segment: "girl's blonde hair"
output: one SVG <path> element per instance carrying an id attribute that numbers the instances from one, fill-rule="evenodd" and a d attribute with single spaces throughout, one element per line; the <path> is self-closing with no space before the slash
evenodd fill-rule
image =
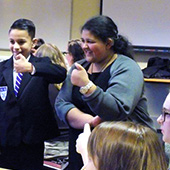
<path id="1" fill-rule="evenodd" d="M 88 143 L 88 152 L 89 156 L 93 161 L 98 170 L 167 170 L 167 164 L 165 154 L 162 145 L 161 145 L 156 132 L 145 126 L 131 122 L 104 122 L 100 124 L 93 130 Z"/>
<path id="2" fill-rule="evenodd" d="M 44 43 L 46 44 L 41 45 L 37 50 L 35 54 L 36 57 L 49 57 L 50 59 L 53 64 L 57 64 L 67 69 L 63 54 L 62 53 L 58 48 L 56 45 L 48 43 Z M 62 83 L 58 84 L 55 84 L 55 86 L 56 86 L 59 91 L 62 85 Z"/>

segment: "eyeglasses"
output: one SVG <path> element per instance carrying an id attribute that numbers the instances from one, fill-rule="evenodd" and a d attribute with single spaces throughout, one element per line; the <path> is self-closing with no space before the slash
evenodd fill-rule
<path id="1" fill-rule="evenodd" d="M 162 112 L 162 121 L 164 122 L 168 114 L 170 117 L 170 113 L 164 110 Z"/>

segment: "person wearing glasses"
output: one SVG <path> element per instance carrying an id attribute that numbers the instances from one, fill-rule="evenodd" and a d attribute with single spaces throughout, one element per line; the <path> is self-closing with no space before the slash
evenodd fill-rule
<path id="1" fill-rule="evenodd" d="M 164 102 L 163 107 L 162 114 L 158 117 L 157 121 L 160 125 L 161 132 L 163 136 L 162 138 L 164 142 L 170 143 L 170 93 L 169 93 L 166 98 Z"/>
<path id="2" fill-rule="evenodd" d="M 165 150 L 167 157 L 169 160 L 168 159 L 169 165 L 169 170 L 170 170 L 170 161 L 169 163 L 170 157 L 170 134 L 169 136 L 170 132 L 170 93 L 169 93 L 166 98 L 163 104 L 162 113 L 158 118 L 157 121 L 160 125 L 160 129 L 162 134 L 162 139 L 164 143 L 165 141 Z"/>
<path id="3" fill-rule="evenodd" d="M 74 40 L 70 40 L 68 43 L 67 51 L 69 52 L 65 52 L 65 56 L 69 66 L 67 67 L 71 68 L 72 65 L 76 62 L 80 60 L 85 58 L 85 54 L 81 46 L 81 40 L 79 39 L 72 39 Z"/>

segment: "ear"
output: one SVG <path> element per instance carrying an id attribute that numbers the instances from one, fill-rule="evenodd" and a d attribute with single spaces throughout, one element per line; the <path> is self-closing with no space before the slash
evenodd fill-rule
<path id="1" fill-rule="evenodd" d="M 34 48 L 36 45 L 38 41 L 38 39 L 37 38 L 33 38 L 32 42 L 33 42 L 32 48 Z"/>
<path id="2" fill-rule="evenodd" d="M 106 44 L 106 48 L 109 49 L 114 45 L 114 40 L 110 38 L 108 38 Z"/>

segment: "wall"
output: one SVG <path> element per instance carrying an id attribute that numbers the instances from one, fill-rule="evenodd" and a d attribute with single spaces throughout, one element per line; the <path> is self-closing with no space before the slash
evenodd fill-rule
<path id="1" fill-rule="evenodd" d="M 72 18 L 71 35 L 71 39 L 80 38 L 80 31 L 81 27 L 87 19 L 88 19 L 93 16 L 101 14 L 100 13 L 100 0 L 92 0 L 94 1 L 88 0 L 83 0 L 85 1 L 79 0 L 73 0 L 72 9 Z M 135 52 L 135 56 L 134 57 L 137 62 L 142 69 L 146 67 L 148 62 L 149 58 L 159 56 L 159 57 L 168 58 L 169 56 L 169 54 L 167 53 L 163 53 L 145 52 Z"/>
<path id="2" fill-rule="evenodd" d="M 82 25 L 83 25 L 85 21 L 91 17 L 99 14 L 100 12 L 100 0 L 72 0 L 71 13 L 71 28 L 67 28 L 70 29 L 70 39 L 80 38 L 80 29 Z M 0 49 L 0 60 L 11 56 L 11 53 L 9 51 L 5 50 L 5 51 Z M 66 45 L 68 43 L 65 43 L 65 47 Z M 66 47 L 65 48 L 66 50 Z"/>
<path id="3" fill-rule="evenodd" d="M 71 21 L 70 39 L 80 38 L 80 29 L 86 20 L 93 16 L 101 14 L 100 13 L 100 0 L 72 0 L 72 4 Z M 159 56 L 162 57 L 169 57 L 169 54 L 165 53 L 161 53 L 143 52 L 135 52 L 135 56 L 134 57 L 142 69 L 146 67 L 147 65 L 148 59 L 151 57 Z M 9 51 L 4 51 L 0 50 L 0 56 L 3 56 L 3 58 L 6 58 L 12 55 L 11 54 Z"/>
<path id="4" fill-rule="evenodd" d="M 0 50 L 0 61 L 7 59 L 11 56 L 11 52 L 8 50 Z"/>
<path id="5" fill-rule="evenodd" d="M 47 42 L 49 42 L 57 45 L 61 50 L 65 50 L 66 43 L 70 37 L 71 14 L 71 10 L 72 0 L 39 0 L 41 1 L 33 0 L 26 1 L 20 0 L 1 0 L 0 3 L 0 31 L 1 29 L 0 48 L 3 49 L 8 49 L 8 32 L 9 28 L 14 21 L 20 18 L 25 18 L 29 19 L 33 21 L 36 27 L 36 37 L 40 37 L 42 38 Z"/>
<path id="6" fill-rule="evenodd" d="M 100 0 L 73 0 L 72 13 L 72 18 L 71 35 L 71 39 L 80 38 L 80 30 L 82 25 L 84 24 L 86 20 L 93 16 L 101 14 L 100 13 Z"/>
<path id="7" fill-rule="evenodd" d="M 134 44 L 132 45 L 144 46 L 167 47 L 169 47 L 169 39 L 170 31 L 169 26 L 170 28 L 170 1 L 168 0 L 103 0 L 103 14 L 106 15 L 110 16 L 118 26 L 119 30 L 119 33 L 124 35 Z"/>

